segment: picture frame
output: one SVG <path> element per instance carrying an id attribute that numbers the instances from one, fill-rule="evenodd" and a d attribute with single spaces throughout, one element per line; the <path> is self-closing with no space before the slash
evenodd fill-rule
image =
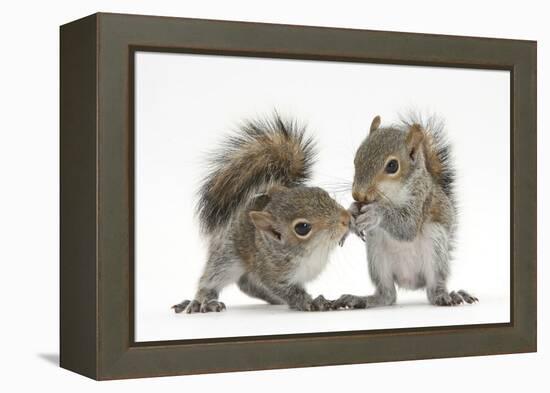
<path id="1" fill-rule="evenodd" d="M 536 156 L 536 42 L 532 41 L 255 23 L 100 13 L 60 26 L 60 367 L 99 380 L 360 363 L 530 352 L 537 349 L 536 234 L 537 163 Z M 260 336 L 145 342 L 136 342 L 134 335 L 134 104 L 134 60 L 136 51 L 244 56 L 248 57 L 505 70 L 510 72 L 510 176 L 511 182 L 510 249 L 510 323 Z"/>

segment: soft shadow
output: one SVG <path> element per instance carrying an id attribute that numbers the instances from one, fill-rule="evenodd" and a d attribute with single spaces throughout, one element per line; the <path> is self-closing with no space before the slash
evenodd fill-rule
<path id="1" fill-rule="evenodd" d="M 55 353 L 49 353 L 47 354 L 38 354 L 38 357 L 49 363 L 50 363 L 56 366 L 59 366 L 59 354 Z"/>

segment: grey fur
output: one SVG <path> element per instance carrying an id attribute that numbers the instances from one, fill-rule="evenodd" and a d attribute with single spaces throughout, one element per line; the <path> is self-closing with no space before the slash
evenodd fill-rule
<path id="1" fill-rule="evenodd" d="M 198 208 L 203 230 L 209 241 L 208 258 L 193 301 L 187 300 L 172 307 L 177 312 L 217 312 L 225 309 L 225 304 L 218 301 L 220 291 L 229 284 L 236 283 L 243 292 L 272 304 L 286 304 L 293 309 L 305 311 L 323 311 L 331 309 L 331 303 L 321 296 L 314 299 L 304 290 L 304 283 L 312 279 L 324 269 L 330 252 L 349 231 L 350 214 L 320 188 L 302 186 L 308 178 L 313 160 L 312 139 L 305 137 L 305 129 L 297 127 L 295 121 L 283 120 L 276 114 L 272 120 L 248 122 L 239 133 L 226 140 L 225 149 L 215 153 L 212 169 L 201 188 L 201 197 Z M 311 232 L 301 239 L 294 230 L 296 220 L 311 224 Z"/>
<path id="2" fill-rule="evenodd" d="M 239 289 L 249 296 L 257 298 L 265 301 L 270 304 L 274 305 L 278 305 L 285 304 L 284 300 L 277 296 L 264 286 L 259 278 L 255 277 L 254 273 L 244 273 L 239 279 L 237 283 Z"/>
<path id="3" fill-rule="evenodd" d="M 431 304 L 443 306 L 474 302 L 478 300 L 463 290 L 449 293 L 446 285 L 449 275 L 456 230 L 457 210 L 453 189 L 454 171 L 452 164 L 450 147 L 446 140 L 442 122 L 432 117 L 424 122 L 416 115 L 399 124 L 386 128 L 377 128 L 380 120 L 375 118 L 370 134 L 358 149 L 355 160 L 356 169 L 353 189 L 356 202 L 348 209 L 355 218 L 354 231 L 366 241 L 369 276 L 377 289 L 372 296 L 344 295 L 333 304 L 333 308 L 364 308 L 393 305 L 397 299 L 396 285 L 411 289 L 426 288 L 428 300 Z M 400 171 L 393 177 L 384 172 L 385 164 L 392 158 L 398 159 Z M 417 134 L 421 130 L 422 138 Z M 412 143 L 419 140 L 419 144 Z"/>

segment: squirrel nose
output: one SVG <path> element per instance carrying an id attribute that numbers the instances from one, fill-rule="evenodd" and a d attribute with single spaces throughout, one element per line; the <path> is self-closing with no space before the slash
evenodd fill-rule
<path id="1" fill-rule="evenodd" d="M 353 199 L 358 202 L 366 202 L 367 198 L 367 194 L 363 192 L 355 191 L 353 191 L 352 194 Z"/>
<path id="2" fill-rule="evenodd" d="M 360 203 L 363 204 L 368 204 L 374 202 L 376 199 L 376 190 L 372 187 L 370 187 L 366 192 L 354 191 L 352 192 L 352 196 L 355 201 Z"/>

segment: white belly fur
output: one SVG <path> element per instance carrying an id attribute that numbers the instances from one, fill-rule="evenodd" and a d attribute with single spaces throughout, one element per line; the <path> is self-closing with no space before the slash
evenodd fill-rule
<path id="1" fill-rule="evenodd" d="M 382 279 L 389 280 L 393 280 L 399 287 L 409 289 L 415 289 L 423 287 L 432 281 L 434 269 L 433 240 L 432 231 L 439 231 L 434 225 L 428 224 L 423 229 L 419 235 L 412 241 L 408 242 L 399 241 L 394 239 L 382 229 L 378 228 L 372 231 L 372 235 L 368 238 L 367 251 L 372 254 L 369 263 L 373 263 L 375 268 Z"/>
<path id="2" fill-rule="evenodd" d="M 330 253 L 334 248 L 332 242 L 327 241 L 325 242 L 319 242 L 319 244 L 315 246 L 310 254 L 302 257 L 296 258 L 295 264 L 296 268 L 292 274 L 291 280 L 292 282 L 302 284 L 313 280 L 318 277 L 320 273 L 324 270 L 328 262 Z"/>

